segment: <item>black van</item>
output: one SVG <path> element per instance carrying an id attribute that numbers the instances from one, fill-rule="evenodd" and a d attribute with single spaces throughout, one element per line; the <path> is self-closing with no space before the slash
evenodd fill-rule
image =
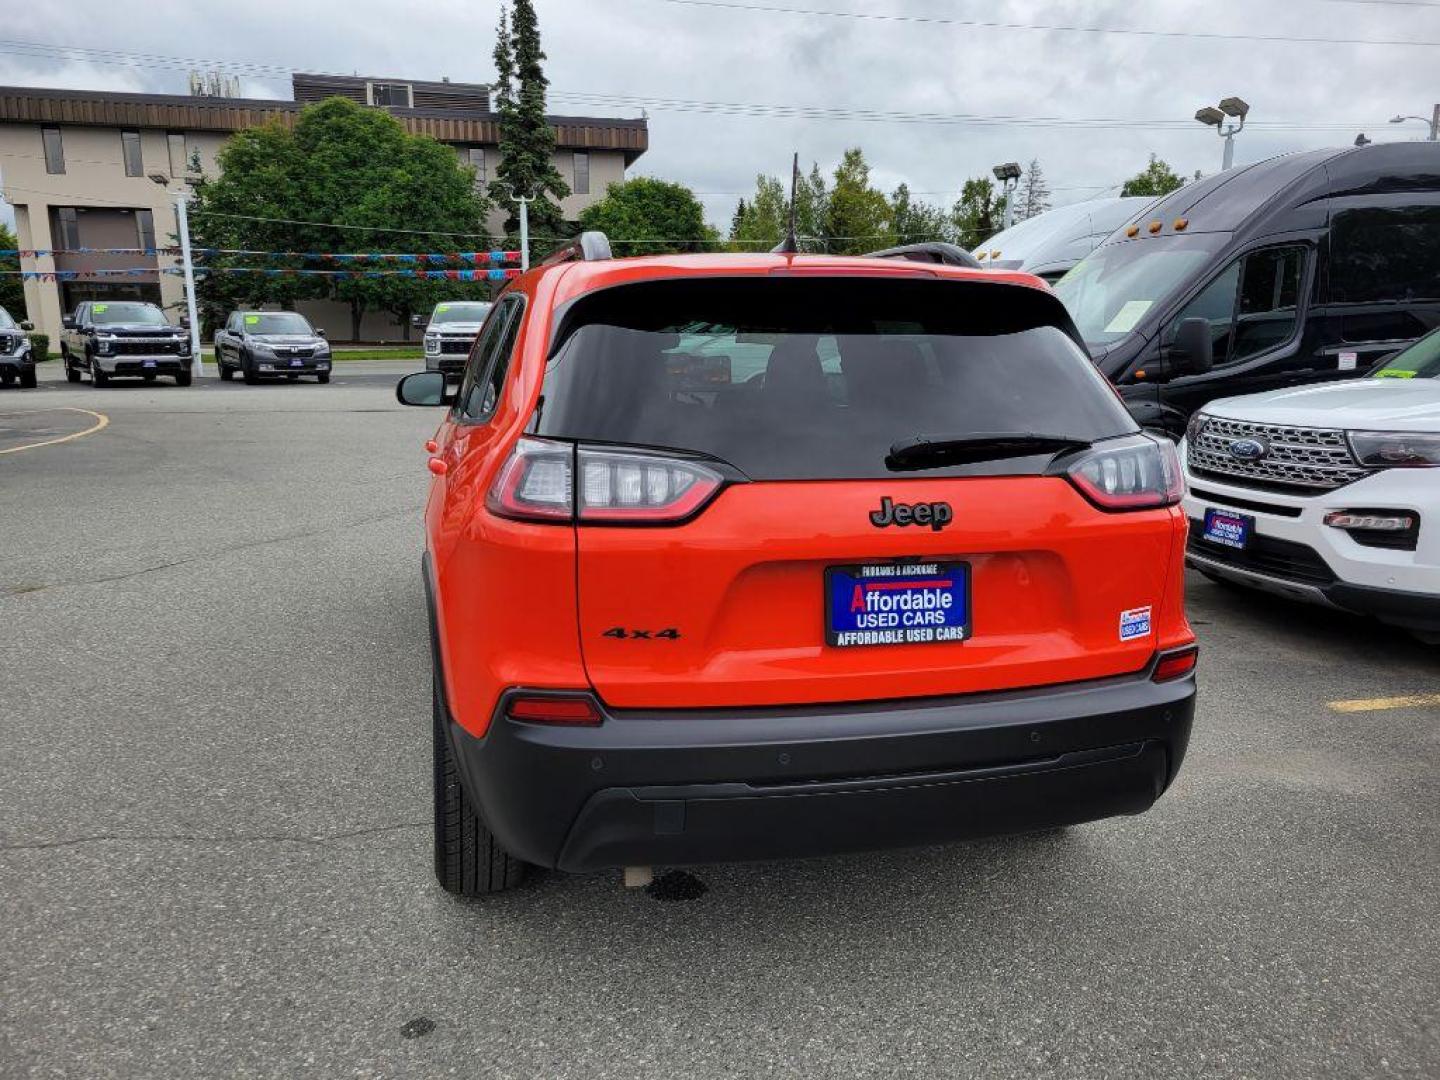
<path id="1" fill-rule="evenodd" d="M 1183 187 L 1133 218 L 1055 285 L 1102 371 L 1117 385 L 1141 424 L 1180 436 L 1190 413 L 1211 399 L 1364 374 L 1367 368 L 1440 324 L 1440 143 L 1425 142 L 1323 150 L 1288 155 L 1225 172 Z"/>

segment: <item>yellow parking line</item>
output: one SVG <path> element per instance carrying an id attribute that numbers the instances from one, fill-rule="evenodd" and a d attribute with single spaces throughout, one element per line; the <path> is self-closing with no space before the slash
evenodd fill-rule
<path id="1" fill-rule="evenodd" d="M 97 423 L 82 431 L 38 442 L 16 446 L 0 450 L 1 455 L 67 442 L 93 434 L 105 428 L 109 422 L 108 416 L 86 409 L 74 407 L 58 407 L 53 409 L 26 410 L 8 413 L 2 415 L 22 415 L 26 413 L 35 413 L 55 411 L 74 411 L 84 413 L 95 418 Z"/>
<path id="2" fill-rule="evenodd" d="M 1422 694 L 1382 698 L 1328 702 L 1329 709 L 1339 712 L 1346 713 L 1376 711 L 1404 708 L 1427 707 L 1440 706 L 1440 694 Z"/>

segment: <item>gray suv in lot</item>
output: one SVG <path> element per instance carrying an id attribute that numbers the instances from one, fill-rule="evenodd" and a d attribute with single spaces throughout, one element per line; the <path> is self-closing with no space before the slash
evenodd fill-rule
<path id="1" fill-rule="evenodd" d="M 80 382 L 83 372 L 89 372 L 95 387 L 105 386 L 112 377 L 138 377 L 150 382 L 160 375 L 173 376 L 179 386 L 189 386 L 192 380 L 190 336 L 186 327 L 171 325 L 158 305 L 136 301 L 86 301 L 78 304 L 72 314 L 64 319 L 60 350 L 67 381 Z"/>
<path id="2" fill-rule="evenodd" d="M 438 303 L 432 312 L 424 334 L 425 370 L 439 370 L 458 380 L 463 370 L 474 342 L 492 306 L 489 301 L 454 301 Z"/>
<path id="3" fill-rule="evenodd" d="M 314 376 L 321 384 L 330 382 L 331 350 L 323 330 L 317 330 L 299 313 L 286 311 L 238 310 L 230 314 L 223 328 L 216 332 L 214 340 L 218 371 L 221 379 L 229 382 L 238 371 L 246 383 L 253 384 L 265 378 L 287 378 L 293 382 L 301 376 Z"/>
<path id="4" fill-rule="evenodd" d="M 9 386 L 18 379 L 21 388 L 33 388 L 37 385 L 34 358 L 30 342 L 25 332 L 33 328 L 30 322 L 16 323 L 4 308 L 0 306 L 0 385 Z"/>

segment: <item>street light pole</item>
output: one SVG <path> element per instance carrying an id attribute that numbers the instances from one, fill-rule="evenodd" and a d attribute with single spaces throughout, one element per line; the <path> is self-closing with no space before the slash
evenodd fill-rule
<path id="1" fill-rule="evenodd" d="M 1237 97 L 1230 97 L 1221 101 L 1218 107 L 1208 106 L 1197 111 L 1194 119 L 1208 126 L 1214 127 L 1218 135 L 1225 140 L 1222 162 L 1222 171 L 1227 171 L 1232 168 L 1234 159 L 1234 137 L 1243 130 L 1250 107 L 1245 101 Z M 1230 123 L 1226 123 L 1227 117 L 1231 119 Z"/>
<path id="2" fill-rule="evenodd" d="M 1003 229 L 1008 229 L 1013 225 L 1014 217 L 1014 197 L 1022 173 L 1018 162 L 1008 162 L 994 167 L 991 172 L 1002 184 L 1002 190 L 1005 196 L 1005 205 L 1003 219 Z"/>
<path id="3" fill-rule="evenodd" d="M 1428 119 L 1420 116 L 1398 115 L 1392 118 L 1390 122 L 1397 124 L 1412 120 L 1427 124 L 1430 128 L 1428 141 L 1440 141 L 1440 102 L 1434 106 L 1432 117 Z"/>
<path id="4" fill-rule="evenodd" d="M 192 363 L 192 372 L 195 377 L 203 377 L 204 369 L 201 355 L 200 332 L 196 302 L 187 205 L 193 193 L 182 190 L 171 193 L 175 202 L 177 225 L 181 247 L 184 286 L 188 313 Z"/>
<path id="5" fill-rule="evenodd" d="M 528 204 L 533 200 L 535 196 L 522 197 L 515 194 L 513 189 L 510 194 L 513 201 L 519 204 L 520 245 L 521 257 L 521 268 L 522 272 L 528 271 L 529 267 Z"/>

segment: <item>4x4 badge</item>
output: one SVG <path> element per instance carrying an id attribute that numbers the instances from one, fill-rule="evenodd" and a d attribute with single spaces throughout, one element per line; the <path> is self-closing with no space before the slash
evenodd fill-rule
<path id="1" fill-rule="evenodd" d="M 882 497 L 880 508 L 868 515 L 873 526 L 883 528 L 892 525 L 903 527 L 914 525 L 927 525 L 934 531 L 940 530 L 953 520 L 953 510 L 948 502 L 905 504 L 895 504 L 889 496 Z"/>

